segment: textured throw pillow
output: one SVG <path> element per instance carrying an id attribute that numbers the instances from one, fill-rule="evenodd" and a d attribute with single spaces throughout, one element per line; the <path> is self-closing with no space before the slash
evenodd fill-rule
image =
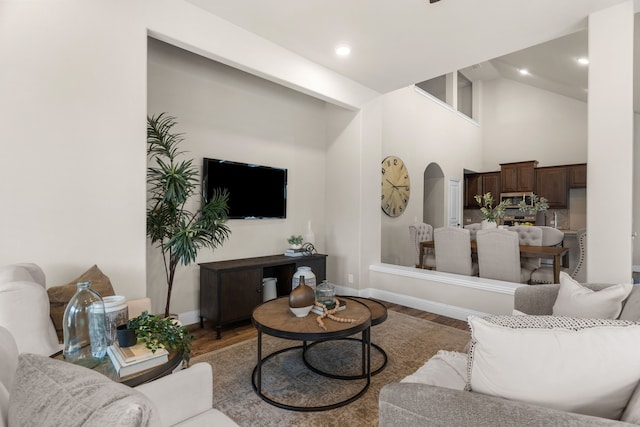
<path id="1" fill-rule="evenodd" d="M 47 289 L 50 305 L 50 315 L 55 327 L 57 333 L 60 340 L 63 338 L 62 327 L 64 312 L 69 301 L 76 292 L 76 284 L 79 282 L 92 281 L 91 289 L 96 292 L 102 297 L 115 295 L 112 285 L 108 277 L 104 275 L 96 264 L 80 276 L 65 285 L 51 287 Z"/>
<path id="2" fill-rule="evenodd" d="M 632 289 L 632 284 L 619 284 L 608 287 L 598 291 L 594 291 L 583 286 L 572 278 L 567 274 L 563 272 L 560 276 L 560 286 L 557 299 L 554 304 L 552 312 L 554 316 L 562 316 L 584 318 L 617 319 L 622 309 L 622 303 L 628 296 Z"/>
<path id="3" fill-rule="evenodd" d="M 154 426 L 159 424 L 157 410 L 152 402 L 144 395 L 136 390 L 113 381 L 98 372 L 66 362 L 32 354 L 20 354 L 15 383 L 9 399 L 8 426 L 64 426 L 68 427 L 79 426 L 87 427 L 92 426 Z"/>
<path id="4" fill-rule="evenodd" d="M 619 419 L 640 379 L 640 325 L 629 321 L 598 319 L 584 319 L 550 316 L 491 316 L 484 318 L 470 316 L 471 344 L 468 367 L 469 381 L 467 389 L 481 393 L 566 411 L 612 419 Z"/>

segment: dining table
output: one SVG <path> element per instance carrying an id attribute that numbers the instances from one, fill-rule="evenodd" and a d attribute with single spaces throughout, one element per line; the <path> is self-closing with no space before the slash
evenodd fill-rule
<path id="1" fill-rule="evenodd" d="M 539 246 L 519 245 L 521 255 L 533 256 L 541 258 L 553 259 L 553 267 L 554 283 L 559 283 L 559 275 L 561 270 L 562 258 L 568 255 L 570 248 L 559 246 Z M 426 249 L 436 247 L 433 240 L 420 241 L 420 256 L 419 261 L 422 263 Z M 477 241 L 473 240 L 470 243 L 472 253 L 477 253 Z M 422 268 L 422 264 L 420 264 L 418 268 Z"/>

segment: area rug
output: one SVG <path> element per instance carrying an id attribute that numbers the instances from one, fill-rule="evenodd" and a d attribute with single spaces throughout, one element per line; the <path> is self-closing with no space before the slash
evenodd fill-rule
<path id="1" fill-rule="evenodd" d="M 212 364 L 214 405 L 241 426 L 378 426 L 378 397 L 380 389 L 386 384 L 399 381 L 419 368 L 439 350 L 462 351 L 469 340 L 469 333 L 464 331 L 399 313 L 390 311 L 385 322 L 372 328 L 372 342 L 385 350 L 388 360 L 386 368 L 373 377 L 369 388 L 361 398 L 345 406 L 331 410 L 315 412 L 297 412 L 276 407 L 262 400 L 252 389 L 251 375 L 257 361 L 257 338 L 251 339 L 192 359 L 192 363 L 204 362 Z M 301 406 L 318 406 L 342 401 L 362 389 L 366 380 L 350 380 L 330 379 L 310 371 L 303 362 L 301 350 L 294 350 L 281 353 L 265 362 L 263 366 L 262 388 L 264 393 L 274 400 Z M 322 343 L 310 348 L 306 359 L 315 367 L 327 372 L 343 375 L 358 375 L 361 368 L 360 342 L 343 340 Z M 263 357 L 283 348 L 300 345 L 300 342 L 279 339 L 263 334 Z M 380 352 L 372 348 L 371 362 L 373 371 L 382 364 L 383 358 Z"/>

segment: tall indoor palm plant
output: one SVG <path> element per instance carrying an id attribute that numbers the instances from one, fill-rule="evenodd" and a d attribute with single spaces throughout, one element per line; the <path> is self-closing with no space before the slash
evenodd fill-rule
<path id="1" fill-rule="evenodd" d="M 202 247 L 217 248 L 229 237 L 230 230 L 226 223 L 228 212 L 228 193 L 224 190 L 215 190 L 208 204 L 201 200 L 201 204 L 191 212 L 186 206 L 190 198 L 199 193 L 198 169 L 192 165 L 192 159 L 184 160 L 178 158 L 185 153 L 178 148 L 183 139 L 182 134 L 172 132 L 172 128 L 176 123 L 175 118 L 162 113 L 147 118 L 147 153 L 149 164 L 147 171 L 148 199 L 146 232 L 152 243 L 161 248 L 168 288 L 165 310 L 165 316 L 169 316 L 171 296 L 177 264 L 188 265 L 196 260 L 198 252 Z"/>

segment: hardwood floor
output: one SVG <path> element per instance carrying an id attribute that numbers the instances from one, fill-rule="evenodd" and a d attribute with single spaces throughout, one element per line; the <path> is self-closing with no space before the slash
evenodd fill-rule
<path id="1" fill-rule="evenodd" d="M 250 322 L 245 320 L 222 330 L 222 339 L 216 340 L 216 332 L 210 323 L 205 322 L 204 328 L 200 328 L 199 324 L 190 325 L 189 330 L 194 336 L 194 342 L 192 346 L 192 357 L 203 354 L 238 343 L 257 336 L 256 328 Z M 468 326 L 466 321 L 451 318 L 383 301 L 380 301 L 390 310 L 430 321 L 452 327 L 467 331 Z"/>

